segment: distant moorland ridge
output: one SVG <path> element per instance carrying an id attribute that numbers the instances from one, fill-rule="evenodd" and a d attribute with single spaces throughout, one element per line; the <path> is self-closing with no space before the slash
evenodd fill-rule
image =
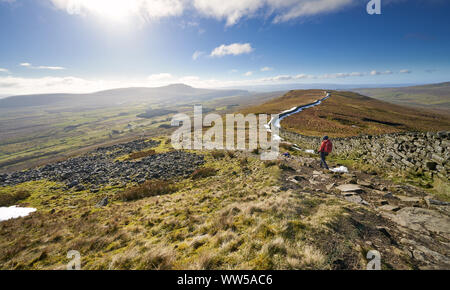
<path id="1" fill-rule="evenodd" d="M 318 106 L 304 110 L 300 114 L 295 114 L 284 119 L 281 124 L 283 129 L 305 135 L 316 136 L 328 135 L 332 137 L 347 137 L 367 134 L 372 135 L 416 131 L 421 132 L 434 131 L 432 132 L 450 130 L 450 116 L 443 114 L 437 114 L 428 110 L 397 105 L 381 101 L 352 92 L 331 91 L 331 97 Z M 280 97 L 269 101 L 261 105 L 246 108 L 243 112 L 264 113 L 271 113 L 280 112 L 293 107 L 303 105 L 324 97 L 324 90 L 297 90 L 291 91 Z"/>
<path id="2" fill-rule="evenodd" d="M 368 88 L 352 89 L 352 91 L 383 101 L 389 102 L 401 105 L 409 106 L 432 109 L 443 111 L 446 113 L 450 113 L 450 82 L 444 82 L 446 83 L 431 84 L 427 85 L 391 88 Z"/>

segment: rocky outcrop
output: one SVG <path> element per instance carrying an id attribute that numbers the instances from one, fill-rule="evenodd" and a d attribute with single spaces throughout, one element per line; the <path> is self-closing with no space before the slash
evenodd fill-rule
<path id="1" fill-rule="evenodd" d="M 347 157 L 359 158 L 368 163 L 376 166 L 382 169 L 394 169 L 399 170 L 421 172 L 432 177 L 436 176 L 442 179 L 448 179 L 448 174 L 450 170 L 450 164 L 448 163 L 450 144 L 450 132 L 440 132 L 436 133 L 430 132 L 424 133 L 413 132 L 409 133 L 398 133 L 375 136 L 360 136 L 345 138 L 332 138 L 334 147 L 333 153 Z M 279 134 L 284 138 L 299 145 L 305 149 L 318 149 L 322 138 L 307 136 L 281 129 Z"/>
<path id="2" fill-rule="evenodd" d="M 96 188 L 105 185 L 124 185 L 129 182 L 134 182 L 141 183 L 148 179 L 157 178 L 161 178 L 166 179 L 178 176 L 186 176 L 190 174 L 200 165 L 204 163 L 202 156 L 181 151 L 175 151 L 152 155 L 136 161 L 118 161 L 116 158 L 130 153 L 157 146 L 160 143 L 155 141 L 136 140 L 136 141 L 100 148 L 84 155 L 54 164 L 49 164 L 42 167 L 13 173 L 0 175 L 0 186 L 4 186 L 13 185 L 25 182 L 46 179 L 54 181 L 64 182 L 68 188 L 72 188 L 77 191 L 85 190 L 88 186 L 94 193 Z"/>
<path id="3" fill-rule="evenodd" d="M 450 265 L 448 254 L 450 250 L 450 208 L 448 203 L 437 199 L 438 197 L 429 195 L 424 189 L 406 184 L 400 185 L 385 179 L 380 175 L 373 175 L 364 171 L 354 170 L 350 173 L 338 173 L 327 171 L 317 171 L 319 164 L 318 158 L 292 156 L 283 158 L 283 162 L 293 170 L 286 170 L 282 172 L 283 187 L 293 191 L 300 191 L 303 195 L 314 196 L 314 198 L 324 200 L 319 204 L 325 204 L 329 197 L 347 201 L 349 205 L 344 207 L 346 216 L 352 221 L 353 229 L 346 237 L 350 237 L 355 233 L 360 233 L 356 236 L 362 239 L 358 243 L 363 244 L 363 248 L 379 250 L 383 263 L 389 264 L 393 269 L 448 269 Z M 404 268 L 400 267 L 401 262 L 392 256 L 395 253 L 401 253 L 402 261 L 407 261 L 408 266 Z M 341 219 L 335 229 L 339 232 L 345 231 L 345 220 Z"/>

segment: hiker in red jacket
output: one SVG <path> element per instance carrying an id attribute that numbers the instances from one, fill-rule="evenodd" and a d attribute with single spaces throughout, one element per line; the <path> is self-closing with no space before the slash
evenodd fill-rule
<path id="1" fill-rule="evenodd" d="M 333 146 L 331 141 L 330 141 L 328 136 L 324 136 L 323 139 L 322 143 L 318 152 L 319 152 L 321 159 L 321 164 L 320 164 L 322 168 L 325 167 L 328 171 L 329 169 L 329 168 L 325 160 L 327 155 L 332 152 L 332 148 Z"/>

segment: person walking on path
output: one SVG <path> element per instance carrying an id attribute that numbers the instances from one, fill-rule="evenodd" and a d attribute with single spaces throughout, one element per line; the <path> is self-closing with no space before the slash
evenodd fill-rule
<path id="1" fill-rule="evenodd" d="M 321 168 L 326 168 L 328 171 L 329 169 L 329 168 L 326 162 L 326 157 L 332 152 L 333 146 L 331 141 L 328 136 L 324 136 L 319 151 L 318 151 L 320 155 L 321 159 L 321 164 L 320 162 Z"/>

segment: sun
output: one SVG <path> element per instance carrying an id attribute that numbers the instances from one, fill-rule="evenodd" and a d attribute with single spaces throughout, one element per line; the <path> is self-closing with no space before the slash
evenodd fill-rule
<path id="1" fill-rule="evenodd" d="M 78 12 L 87 12 L 92 13 L 100 17 L 111 21 L 118 22 L 125 22 L 132 18 L 132 16 L 139 13 L 139 1 L 133 0 L 76 0 L 71 2 L 72 6 L 70 9 L 74 10 L 78 10 Z"/>

